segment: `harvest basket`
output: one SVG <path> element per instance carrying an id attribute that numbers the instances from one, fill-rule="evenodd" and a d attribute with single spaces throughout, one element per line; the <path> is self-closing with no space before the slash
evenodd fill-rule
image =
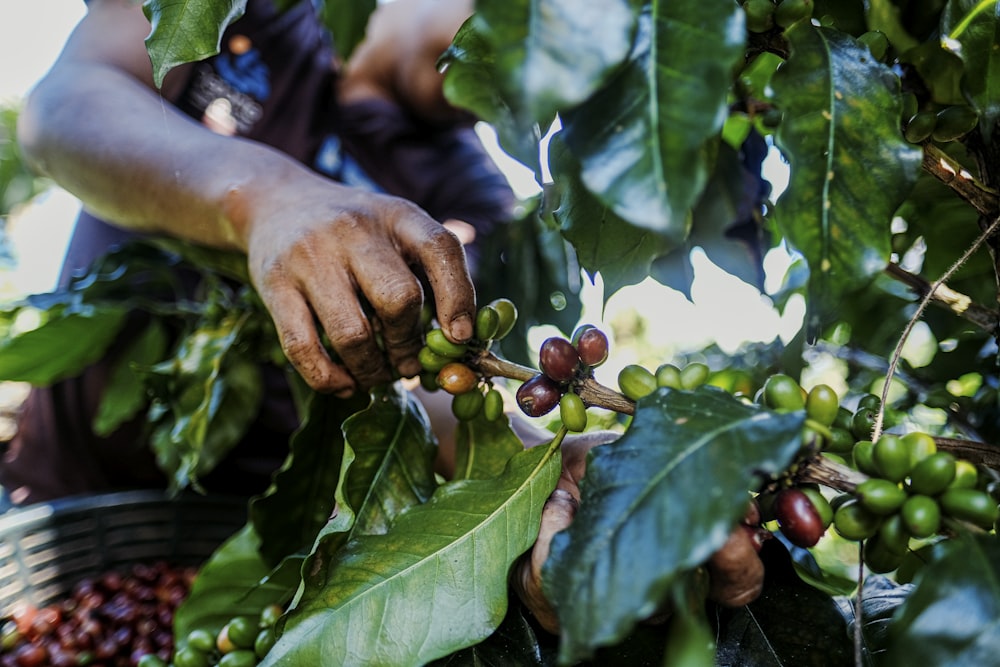
<path id="1" fill-rule="evenodd" d="M 178 565 L 198 565 L 204 562 L 217 547 L 245 523 L 247 506 L 245 498 L 187 495 L 172 500 L 157 491 L 130 491 L 77 497 L 29 506 L 0 516 L 0 618 L 10 614 L 18 604 L 29 603 L 40 607 L 51 603 L 68 594 L 78 581 L 137 563 L 164 561 Z"/>

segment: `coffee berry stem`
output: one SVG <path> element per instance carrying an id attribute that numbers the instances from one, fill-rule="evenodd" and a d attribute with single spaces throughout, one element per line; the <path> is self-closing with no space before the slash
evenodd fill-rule
<path id="1" fill-rule="evenodd" d="M 586 405 L 603 408 L 628 415 L 635 414 L 635 402 L 617 391 L 599 383 L 590 376 L 575 383 L 575 390 Z M 498 358 L 489 351 L 484 350 L 466 361 L 468 365 L 488 377 L 503 377 L 524 382 L 539 374 L 538 370 Z"/>
<path id="2" fill-rule="evenodd" d="M 798 463 L 799 467 L 794 476 L 795 483 L 800 484 L 817 483 L 844 492 L 854 492 L 857 486 L 869 478 L 866 474 L 832 460 L 821 454 L 816 454 Z"/>

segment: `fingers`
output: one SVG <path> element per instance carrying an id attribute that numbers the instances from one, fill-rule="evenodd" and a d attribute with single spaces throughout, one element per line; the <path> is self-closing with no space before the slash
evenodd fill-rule
<path id="1" fill-rule="evenodd" d="M 398 227 L 397 236 L 404 252 L 422 267 L 433 292 L 437 319 L 447 337 L 454 342 L 465 342 L 472 337 L 476 305 L 474 288 L 465 257 L 465 252 L 459 239 L 451 232 L 426 216 L 418 217 L 408 217 L 409 225 L 405 222 Z"/>

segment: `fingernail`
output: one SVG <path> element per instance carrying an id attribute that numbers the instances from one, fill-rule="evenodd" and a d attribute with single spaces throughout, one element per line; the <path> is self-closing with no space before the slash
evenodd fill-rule
<path id="1" fill-rule="evenodd" d="M 471 317 L 467 314 L 463 314 L 451 320 L 449 329 L 452 339 L 458 342 L 464 342 L 470 339 L 473 333 L 473 325 Z"/>

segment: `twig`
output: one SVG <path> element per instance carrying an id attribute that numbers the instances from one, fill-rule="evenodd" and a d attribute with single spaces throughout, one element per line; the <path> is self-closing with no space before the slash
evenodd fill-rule
<path id="1" fill-rule="evenodd" d="M 872 435 L 872 442 L 877 441 L 881 433 L 884 421 L 885 410 L 891 383 L 902 354 L 902 349 L 912 330 L 921 317 L 934 294 L 1000 226 L 1000 216 L 987 227 L 973 243 L 945 272 L 942 276 L 931 285 L 928 292 L 921 300 L 916 311 L 907 324 L 899 340 L 891 358 L 881 396 L 881 404 L 877 413 Z"/>
<path id="2" fill-rule="evenodd" d="M 976 179 L 965 169 L 939 148 L 929 143 L 924 145 L 923 161 L 922 165 L 924 169 L 951 189 L 963 199 L 970 203 L 979 213 L 991 218 L 997 215 L 1000 205 L 1000 198 L 996 192 Z"/>
<path id="3" fill-rule="evenodd" d="M 952 453 L 963 459 L 975 464 L 981 464 L 991 468 L 1000 469 L 1000 448 L 990 444 L 976 441 L 942 437 L 935 437 L 934 439 L 938 448 Z"/>
<path id="4" fill-rule="evenodd" d="M 986 332 L 995 334 L 1000 324 L 1000 311 L 988 308 L 972 301 L 970 297 L 954 290 L 942 283 L 937 289 L 932 291 L 932 285 L 922 277 L 907 271 L 895 263 L 890 263 L 884 271 L 888 276 L 905 284 L 921 297 L 930 295 L 932 302 L 949 310 L 958 316 L 967 320 Z"/>

